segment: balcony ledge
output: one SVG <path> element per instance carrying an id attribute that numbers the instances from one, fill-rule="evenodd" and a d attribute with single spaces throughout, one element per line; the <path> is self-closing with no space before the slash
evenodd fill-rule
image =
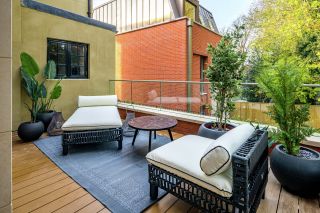
<path id="1" fill-rule="evenodd" d="M 191 113 L 181 111 L 166 109 L 154 107 L 134 104 L 119 102 L 118 104 L 118 108 L 121 109 L 125 110 L 138 112 L 143 114 L 158 115 L 169 116 L 174 118 L 180 121 L 201 125 L 202 123 L 216 121 L 216 118 L 211 116 L 202 115 Z M 320 133 L 316 133 L 311 136 L 312 137 L 308 137 L 301 143 L 304 145 L 315 148 L 320 150 Z M 230 120 L 230 122 L 238 125 L 243 124 L 249 122 L 234 120 Z M 269 129 L 274 129 L 277 127 L 271 126 L 269 126 Z M 259 124 L 261 127 L 268 126 L 268 125 Z M 258 125 L 257 123 L 253 123 L 254 125 Z"/>
<path id="2" fill-rule="evenodd" d="M 174 110 L 160 108 L 147 106 L 143 105 L 132 104 L 124 103 L 120 102 L 119 104 L 118 102 L 118 108 L 122 109 L 127 110 L 144 113 L 147 114 L 156 115 L 160 115 L 169 116 L 174 118 L 178 120 L 194 123 L 199 124 L 206 122 L 216 121 L 216 118 L 211 116 L 202 115 L 191 113 Z M 230 120 L 231 123 L 237 124 L 241 124 L 248 123 L 242 121 Z"/>

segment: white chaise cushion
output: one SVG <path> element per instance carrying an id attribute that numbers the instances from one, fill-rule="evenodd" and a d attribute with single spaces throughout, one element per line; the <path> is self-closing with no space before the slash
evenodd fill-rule
<path id="1" fill-rule="evenodd" d="M 203 154 L 200 161 L 200 165 L 203 172 L 208 175 L 219 174 L 225 171 L 231 167 L 231 158 L 233 153 L 251 136 L 254 131 L 254 127 L 249 124 L 243 124 L 229 131 L 208 145 Z"/>
<path id="2" fill-rule="evenodd" d="M 154 165 L 179 176 L 196 184 L 222 196 L 227 197 L 231 197 L 232 193 L 232 169 L 218 175 L 207 176 L 201 169 L 199 163 L 202 156 L 207 147 L 211 144 L 213 140 L 211 139 L 193 135 L 189 135 L 178 139 L 152 151 L 148 153 L 146 157 L 149 163 Z"/>
<path id="3" fill-rule="evenodd" d="M 122 126 L 122 122 L 117 108 L 116 106 L 97 106 L 93 107 L 82 107 L 78 108 L 68 120 L 62 125 L 62 130 L 67 131 L 93 130 L 102 129 L 117 128 Z"/>
<path id="4" fill-rule="evenodd" d="M 115 95 L 107 95 L 105 96 L 79 96 L 78 99 L 78 107 L 82 107 L 97 106 L 117 106 L 117 96 Z"/>

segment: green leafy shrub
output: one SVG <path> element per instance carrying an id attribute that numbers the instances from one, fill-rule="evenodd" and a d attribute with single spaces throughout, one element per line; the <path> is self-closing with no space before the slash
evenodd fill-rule
<path id="1" fill-rule="evenodd" d="M 37 113 L 42 112 L 49 111 L 52 105 L 53 100 L 57 99 L 61 96 L 62 89 L 60 85 L 60 80 L 56 83 L 49 93 L 49 96 L 46 88 L 45 83 L 48 78 L 55 78 L 56 72 L 56 66 L 53 61 L 49 61 L 45 68 L 44 73 L 44 80 L 40 81 L 37 80 L 37 76 L 40 71 L 39 67 L 35 60 L 28 54 L 23 51 L 20 55 L 21 65 L 20 72 L 22 80 L 22 85 L 28 96 L 31 100 L 31 104 L 25 104 L 31 115 L 31 121 L 36 122 Z"/>
<path id="2" fill-rule="evenodd" d="M 278 126 L 274 133 L 274 139 L 278 142 L 284 145 L 288 154 L 295 155 L 299 155 L 300 146 L 300 142 L 307 136 L 311 135 L 315 130 L 305 124 L 309 119 L 309 104 L 296 104 L 298 97 L 302 90 L 303 80 L 305 78 L 304 69 L 299 65 L 295 59 L 291 58 L 279 59 L 275 64 L 266 65 L 257 79 L 259 86 L 267 95 L 272 101 L 273 105 L 269 107 L 269 116 L 276 122 Z"/>
<path id="3" fill-rule="evenodd" d="M 222 38 L 216 47 L 209 45 L 207 50 L 211 58 L 211 63 L 206 71 L 206 78 L 210 81 L 211 85 L 210 89 L 212 98 L 215 101 L 214 114 L 217 118 L 217 127 L 220 129 L 225 129 L 227 121 L 229 118 L 230 114 L 235 108 L 232 98 L 236 97 L 240 93 L 239 89 L 240 81 L 242 77 L 243 64 L 246 56 L 242 51 L 238 50 L 237 45 L 238 40 L 231 35 L 228 34 Z"/>

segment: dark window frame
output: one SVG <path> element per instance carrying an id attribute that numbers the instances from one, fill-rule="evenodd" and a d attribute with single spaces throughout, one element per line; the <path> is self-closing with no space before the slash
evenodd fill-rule
<path id="1" fill-rule="evenodd" d="M 89 44 L 83 43 L 64 40 L 59 39 L 47 38 L 47 61 L 54 60 L 57 66 L 57 74 L 56 79 L 89 79 Z M 72 51 L 75 46 L 76 48 L 76 53 Z M 51 51 L 55 44 L 56 45 L 55 50 Z M 65 70 L 63 75 L 61 76 L 62 70 Z M 79 62 L 82 57 L 84 61 Z M 83 74 L 80 74 L 82 68 L 83 70 Z M 61 62 L 59 56 L 63 58 Z M 63 44 L 65 49 L 61 48 Z M 75 60 L 76 62 L 72 61 Z"/>

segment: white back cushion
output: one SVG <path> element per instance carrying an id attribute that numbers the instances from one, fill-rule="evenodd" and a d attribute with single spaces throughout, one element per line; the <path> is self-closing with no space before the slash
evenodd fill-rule
<path id="1" fill-rule="evenodd" d="M 231 165 L 231 158 L 233 153 L 252 135 L 254 131 L 254 127 L 249 124 L 243 124 L 231 130 L 226 133 L 210 144 L 207 148 L 202 157 L 200 161 L 200 166 L 203 172 L 207 175 L 219 174 L 227 170 Z"/>
<path id="2" fill-rule="evenodd" d="M 82 107 L 99 106 L 117 106 L 117 96 L 115 95 L 108 95 L 106 96 L 79 96 L 78 101 L 78 107 Z"/>

